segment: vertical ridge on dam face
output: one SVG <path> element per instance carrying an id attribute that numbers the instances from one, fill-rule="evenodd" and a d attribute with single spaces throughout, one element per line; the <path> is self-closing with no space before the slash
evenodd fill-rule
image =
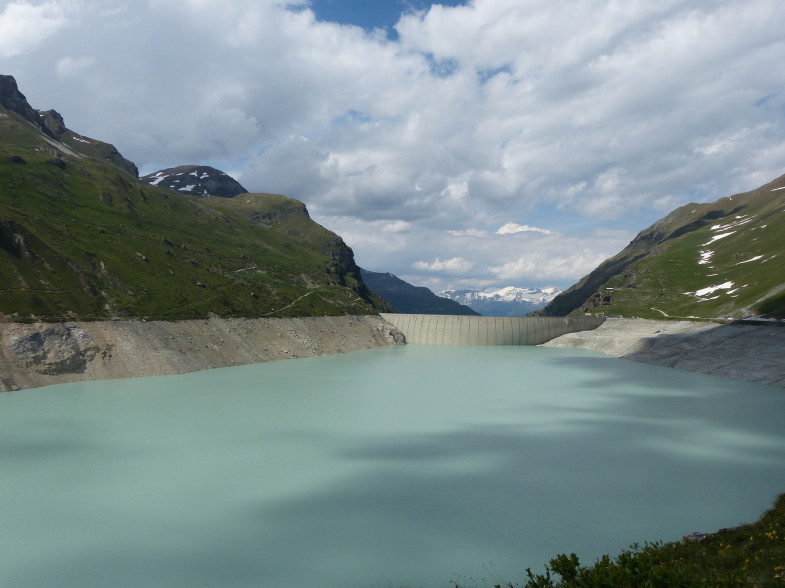
<path id="1" fill-rule="evenodd" d="M 502 317 L 439 315 L 418 315 L 391 313 L 382 313 L 381 316 L 403 333 L 409 343 L 469 345 L 538 345 L 567 333 L 596 329 L 605 321 L 603 317 Z"/>

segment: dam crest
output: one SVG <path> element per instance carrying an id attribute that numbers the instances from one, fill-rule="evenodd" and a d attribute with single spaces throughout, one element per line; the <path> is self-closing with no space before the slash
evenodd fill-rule
<path id="1" fill-rule="evenodd" d="M 600 326 L 605 319 L 601 317 L 504 317 L 381 313 L 383 318 L 403 333 L 409 343 L 468 345 L 538 345 L 568 333 L 592 330 Z"/>

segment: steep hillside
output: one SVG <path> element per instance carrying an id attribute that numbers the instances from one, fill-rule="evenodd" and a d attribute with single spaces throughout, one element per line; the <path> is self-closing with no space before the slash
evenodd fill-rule
<path id="1" fill-rule="evenodd" d="M 620 253 L 606 261 L 572 287 L 557 297 L 541 313 L 553 316 L 582 313 L 645 318 L 743 318 L 755 316 L 785 319 L 785 243 L 781 237 L 785 232 L 785 175 L 755 190 L 704 204 L 689 204 L 674 211 L 641 233 Z"/>
<path id="2" fill-rule="evenodd" d="M 164 187 L 197 196 L 208 196 L 231 197 L 248 192 L 245 188 L 233 178 L 224 172 L 209 166 L 185 165 L 158 171 L 142 177 L 142 181 L 154 186 Z"/>
<path id="3" fill-rule="evenodd" d="M 414 314 L 474 315 L 479 314 L 470 308 L 449 299 L 438 296 L 427 288 L 414 286 L 389 273 L 378 273 L 362 269 L 362 278 L 371 290 L 379 294 L 394 307 L 396 312 Z"/>
<path id="4" fill-rule="evenodd" d="M 193 198 L 182 193 L 145 184 L 108 156 L 114 148 L 94 152 L 70 147 L 36 115 L 30 121 L 32 109 L 5 76 L 2 80 L 3 103 L 0 107 L 0 315 L 15 320 L 42 319 L 132 317 L 155 319 L 201 318 L 210 314 L 251 317 L 362 314 L 376 312 L 375 302 L 360 280 L 351 251 L 339 238 L 301 214 L 298 219 L 299 234 L 284 222 L 291 200 L 261 195 L 251 197 L 266 210 L 268 225 L 257 224 L 231 208 L 231 199 Z"/>
<path id="5" fill-rule="evenodd" d="M 390 305 L 367 287 L 363 280 L 362 271 L 356 264 L 352 250 L 346 245 L 341 237 L 318 224 L 311 219 L 305 205 L 301 202 L 281 195 L 245 193 L 232 198 L 218 197 L 210 197 L 206 199 L 207 204 L 215 209 L 235 214 L 268 232 L 275 234 L 290 244 L 297 243 L 301 251 L 308 252 L 331 282 L 350 289 L 364 300 L 373 304 L 377 311 L 391 311 Z M 310 282 L 309 287 L 316 286 Z"/>

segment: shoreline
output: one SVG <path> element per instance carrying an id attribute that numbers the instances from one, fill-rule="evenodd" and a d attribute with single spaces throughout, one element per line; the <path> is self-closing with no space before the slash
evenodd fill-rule
<path id="1" fill-rule="evenodd" d="M 214 368 L 325 355 L 405 343 L 404 335 L 379 315 L 348 315 L 335 317 L 268 318 L 251 319 L 215 317 L 172 322 L 158 321 L 114 321 L 47 323 L 0 323 L 0 392 L 11 391 L 78 381 L 180 374 Z M 542 344 L 546 346 L 581 348 L 624 359 L 785 388 L 785 328 L 767 325 L 735 325 L 700 322 L 610 318 L 594 330 L 569 333 Z"/>
<path id="2" fill-rule="evenodd" d="M 342 353 L 405 342 L 402 334 L 378 315 L 346 315 L 342 316 L 243 319 L 212 317 L 208 319 L 176 321 L 108 321 L 53 323 L 0 323 L 0 392 L 34 388 L 48 385 L 80 381 L 180 374 L 214 368 Z"/>
<path id="3" fill-rule="evenodd" d="M 609 318 L 595 330 L 565 334 L 542 345 L 553 347 L 575 347 L 596 351 L 624 359 L 785 388 L 785 328 L 771 325 L 747 325 L 681 321 L 664 321 L 645 319 Z"/>

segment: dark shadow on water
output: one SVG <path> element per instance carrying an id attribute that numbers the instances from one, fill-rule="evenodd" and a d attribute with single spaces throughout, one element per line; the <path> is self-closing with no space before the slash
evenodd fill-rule
<path id="1" fill-rule="evenodd" d="M 674 539 L 696 530 L 697 520 L 716 520 L 718 511 L 729 514 L 717 527 L 742 523 L 733 513 L 734 499 L 720 490 L 738 476 L 753 480 L 782 476 L 737 456 L 729 456 L 723 466 L 653 447 L 643 459 L 630 448 L 646 437 L 659 438 L 663 433 L 654 393 L 634 398 L 645 405 L 628 411 L 637 416 L 654 413 L 648 422 L 596 416 L 572 433 L 542 434 L 515 427 L 474 427 L 458 431 L 407 438 L 371 439 L 355 448 L 338 451 L 338 458 L 359 464 L 357 473 L 336 481 L 332 486 L 303 490 L 285 499 L 225 506 L 229 525 L 195 530 L 185 543 L 160 552 L 151 526 L 151 544 L 129 552 L 113 549 L 110 541 L 100 553 L 67 553 L 34 572 L 39 585 L 70 586 L 69 578 L 85 578 L 85 570 L 93 570 L 94 586 L 113 578 L 112 586 L 280 586 L 297 585 L 354 586 L 445 585 L 452 573 L 478 574 L 491 558 L 501 557 L 498 582 L 519 581 L 524 567 L 540 565 L 557 553 L 576 551 L 585 559 L 625 547 L 634 540 Z M 766 508 L 775 491 L 771 480 L 766 484 L 755 483 L 746 497 Z M 785 471 L 785 431 L 778 436 L 778 467 L 772 471 Z M 448 554 L 453 543 L 470 545 L 468 551 L 453 561 Z M 671 506 L 678 503 L 691 514 L 675 522 Z M 314 570 L 318 575 L 304 580 L 299 568 Z M 721 415 L 718 426 L 734 422 L 733 415 Z M 431 567 L 431 575 L 424 580 L 416 570 Z M 150 573 L 137 577 L 143 567 L 161 582 L 150 582 Z M 465 558 L 477 557 L 469 570 Z M 348 580 L 338 579 L 344 565 Z"/>

